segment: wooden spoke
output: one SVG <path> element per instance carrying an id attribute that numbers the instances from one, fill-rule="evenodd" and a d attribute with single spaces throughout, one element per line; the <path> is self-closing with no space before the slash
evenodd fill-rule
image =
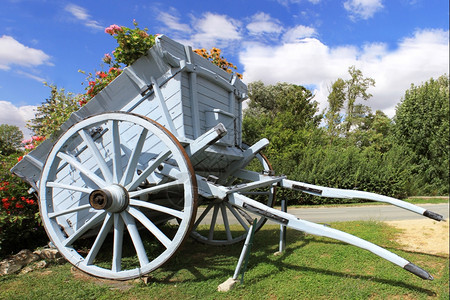
<path id="1" fill-rule="evenodd" d="M 60 153 L 57 153 L 57 157 L 61 158 L 61 159 L 69 164 L 80 172 L 87 176 L 90 180 L 91 180 L 99 187 L 103 187 L 107 185 L 107 183 L 101 178 L 88 169 L 84 167 L 81 163 L 77 161 L 75 157 L 72 156 L 62 152 L 58 152 Z"/>
<path id="2" fill-rule="evenodd" d="M 105 180 L 108 184 L 111 184 L 113 180 L 111 172 L 108 167 L 105 160 L 95 144 L 94 140 L 92 138 L 86 129 L 84 129 L 79 131 L 79 134 L 87 146 L 95 160 L 96 160 L 97 164 L 101 171 Z"/>
<path id="3" fill-rule="evenodd" d="M 152 222 L 141 212 L 135 208 L 131 207 L 129 207 L 127 211 L 151 232 L 167 249 L 171 245 L 171 241 L 163 232 L 159 230 L 157 226 Z"/>
<path id="4" fill-rule="evenodd" d="M 123 242 L 124 224 L 120 214 L 114 214 L 114 229 L 113 234 L 114 232 L 113 245 L 112 268 L 110 269 L 114 272 L 118 272 L 121 271 L 122 250 L 123 246 Z"/>
<path id="5" fill-rule="evenodd" d="M 133 190 L 151 174 L 163 161 L 169 157 L 171 153 L 170 150 L 163 153 L 162 153 L 154 160 L 150 162 L 150 164 L 139 176 L 126 186 L 127 191 L 128 190 Z"/>
<path id="6" fill-rule="evenodd" d="M 94 216 L 90 219 L 83 225 L 65 240 L 64 239 L 63 244 L 66 246 L 72 245 L 73 241 L 74 242 L 90 229 L 91 229 L 95 226 L 102 221 L 103 217 L 106 215 L 106 211 L 103 211 L 99 212 Z"/>
<path id="7" fill-rule="evenodd" d="M 47 182 L 46 186 L 48 187 L 59 188 L 65 190 L 69 190 L 89 194 L 94 190 L 91 188 L 87 188 L 75 186 L 73 185 L 63 184 L 55 182 Z"/>
<path id="8" fill-rule="evenodd" d="M 124 186 L 128 185 L 131 180 L 132 180 L 136 170 L 139 158 L 142 153 L 142 150 L 148 131 L 146 128 L 142 128 L 142 129 L 138 135 L 139 137 L 133 150 L 126 169 L 125 173 L 120 182 L 121 185 Z"/>
<path id="9" fill-rule="evenodd" d="M 135 198 L 142 195 L 147 195 L 156 193 L 165 190 L 172 188 L 170 187 L 175 187 L 183 185 L 183 183 L 177 180 L 166 183 L 162 184 L 161 184 L 148 188 L 131 192 L 129 194 L 131 198 Z"/>
<path id="10" fill-rule="evenodd" d="M 164 213 L 180 219 L 184 219 L 184 212 L 180 211 L 163 206 L 139 200 L 131 199 L 130 201 L 130 205 L 133 206 L 137 206 L 146 208 Z"/>
<path id="11" fill-rule="evenodd" d="M 232 239 L 232 235 L 230 230 L 230 226 L 229 224 L 227 215 L 226 210 L 226 206 L 222 203 L 220 206 L 221 211 L 222 215 L 222 218 L 224 222 L 224 226 L 226 231 L 227 240 L 231 241 Z"/>
<path id="12" fill-rule="evenodd" d="M 249 231 L 249 227 L 242 218 L 242 217 L 238 211 L 230 204 L 229 203 L 225 203 L 225 204 L 244 229 L 248 232 Z"/>
<path id="13" fill-rule="evenodd" d="M 113 222 L 113 218 L 111 213 L 108 213 L 105 218 L 102 226 L 94 242 L 94 243 L 85 259 L 85 263 L 88 265 L 92 264 L 100 249 L 103 244 L 106 237 L 112 226 Z"/>
<path id="14" fill-rule="evenodd" d="M 113 181 L 117 183 L 118 182 L 119 182 L 123 175 L 123 171 L 121 149 L 120 144 L 119 122 L 118 120 L 114 120 L 110 122 L 110 127 L 112 144 L 113 158 Z"/>
<path id="15" fill-rule="evenodd" d="M 214 204 L 212 203 L 207 206 L 207 207 L 203 212 L 198 218 L 196 222 L 195 222 L 193 227 L 194 229 L 198 227 L 198 226 L 201 222 L 206 216 L 210 210 L 214 207 Z"/>
<path id="16" fill-rule="evenodd" d="M 89 204 L 85 204 L 87 205 L 83 205 L 75 207 L 61 211 L 50 213 L 48 213 L 48 217 L 51 218 L 55 218 L 59 216 L 65 215 L 71 213 L 77 212 L 83 210 L 92 208 L 93 207 Z"/>
<path id="17" fill-rule="evenodd" d="M 147 255 L 141 238 L 136 225 L 134 219 L 128 212 L 125 211 L 121 213 L 122 218 L 126 226 L 132 240 L 132 242 L 135 248 L 141 267 L 145 266 L 149 263 Z"/>
<path id="18" fill-rule="evenodd" d="M 213 215 L 211 220 L 209 232 L 208 236 L 208 240 L 213 240 L 215 227 L 217 219 L 219 209 L 219 205 L 215 205 L 214 208 Z"/>

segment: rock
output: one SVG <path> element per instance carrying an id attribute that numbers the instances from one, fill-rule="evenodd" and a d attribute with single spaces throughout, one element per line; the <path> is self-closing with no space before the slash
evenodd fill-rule
<path id="1" fill-rule="evenodd" d="M 42 260 L 37 262 L 36 262 L 31 265 L 29 265 L 22 269 L 20 272 L 21 275 L 26 274 L 33 271 L 40 269 L 44 269 L 45 268 L 50 264 L 44 260 Z"/>
<path id="2" fill-rule="evenodd" d="M 224 282 L 218 286 L 218 291 L 221 292 L 227 292 L 233 288 L 234 286 L 234 285 L 239 281 L 230 277 L 229 279 L 228 279 Z"/>
<path id="3" fill-rule="evenodd" d="M 58 250 L 55 248 L 45 248 L 43 249 L 37 250 L 32 253 L 38 254 L 41 259 L 53 260 L 56 260 L 62 257 Z"/>
<path id="4" fill-rule="evenodd" d="M 39 255 L 35 254 L 29 250 L 21 250 L 20 252 L 0 262 L 0 275 L 4 275 L 11 274 L 15 273 L 22 269 L 25 266 L 40 259 Z"/>

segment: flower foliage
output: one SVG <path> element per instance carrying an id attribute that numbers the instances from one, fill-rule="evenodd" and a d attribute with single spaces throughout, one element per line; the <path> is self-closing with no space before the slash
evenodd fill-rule
<path id="1" fill-rule="evenodd" d="M 127 66 L 131 64 L 141 56 L 146 54 L 148 50 L 154 45 L 155 36 L 147 34 L 148 28 L 142 29 L 138 28 L 138 24 L 134 19 L 133 21 L 134 29 L 129 28 L 124 26 L 112 25 L 105 29 L 105 33 L 109 34 L 117 40 L 118 44 L 113 54 L 117 62 L 123 64 Z"/>
<path id="2" fill-rule="evenodd" d="M 241 79 L 243 78 L 242 74 L 236 72 L 237 68 L 235 65 L 229 62 L 222 56 L 221 55 L 221 49 L 213 47 L 210 51 L 207 50 L 203 48 L 201 49 L 195 49 L 194 52 L 215 64 L 224 70 L 229 73 L 234 73 L 238 77 Z"/>
<path id="3" fill-rule="evenodd" d="M 86 88 L 86 94 L 83 95 L 78 102 L 79 106 L 84 106 L 88 102 L 119 75 L 123 71 L 117 67 L 111 66 L 107 72 L 103 71 L 97 71 L 95 74 L 89 73 L 87 78 L 88 84 Z M 112 57 L 105 53 L 104 61 L 105 61 L 105 57 L 109 56 L 109 60 Z M 112 63 L 111 59 L 109 63 Z"/>
<path id="4" fill-rule="evenodd" d="M 154 35 L 150 35 L 147 33 L 148 29 L 139 29 L 136 21 L 132 21 L 135 28 L 130 28 L 113 24 L 105 29 L 105 33 L 106 33 L 114 37 L 117 41 L 118 45 L 112 53 L 112 55 L 108 53 L 103 56 L 103 62 L 108 66 L 109 70 L 107 71 L 98 71 L 93 74 L 89 73 L 86 79 L 88 83 L 86 88 L 86 92 L 79 101 L 79 105 L 83 106 L 101 91 L 105 87 L 115 79 L 122 71 L 121 66 L 123 65 L 127 66 L 131 64 L 140 57 L 146 54 L 149 49 L 154 45 Z M 82 73 L 86 72 L 80 71 Z"/>
<path id="5" fill-rule="evenodd" d="M 25 149 L 29 151 L 33 150 L 36 147 L 47 138 L 44 136 L 32 136 L 30 139 L 24 140 L 21 142 L 24 146 Z M 22 157 L 21 155 L 19 158 Z"/>
<path id="6" fill-rule="evenodd" d="M 8 156 L 0 156 L 0 197 L 1 201 L 0 206 L 0 257 L 11 254 L 25 248 L 29 248 L 44 245 L 47 240 L 43 227 L 40 220 L 36 193 L 28 194 L 29 185 L 16 176 L 10 173 L 9 169 L 20 159 L 19 153 Z"/>

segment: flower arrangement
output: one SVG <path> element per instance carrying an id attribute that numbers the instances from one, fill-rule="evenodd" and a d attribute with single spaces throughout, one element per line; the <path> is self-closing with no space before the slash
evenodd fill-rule
<path id="1" fill-rule="evenodd" d="M 118 63 L 123 64 L 127 66 L 133 63 L 137 59 L 143 55 L 145 55 L 150 48 L 154 45 L 155 41 L 155 36 L 147 33 L 148 29 L 144 28 L 143 30 L 138 27 L 138 23 L 134 20 L 133 21 L 134 29 L 129 28 L 124 26 L 112 25 L 105 29 L 105 33 L 109 34 L 115 38 L 118 42 L 118 46 L 113 53 L 115 58 Z"/>
<path id="2" fill-rule="evenodd" d="M 215 64 L 221 68 L 229 73 L 234 73 L 238 77 L 241 79 L 243 78 L 242 74 L 235 72 L 236 69 L 237 71 L 237 67 L 233 64 L 229 62 L 222 56 L 221 55 L 221 49 L 213 47 L 210 51 L 207 50 L 203 48 L 201 49 L 195 49 L 194 52 Z"/>
<path id="3" fill-rule="evenodd" d="M 119 26 L 115 24 L 111 25 L 105 29 L 105 33 L 106 33 L 114 37 L 117 41 L 118 45 L 112 53 L 112 55 L 108 53 L 104 55 L 102 61 L 108 66 L 109 70 L 107 71 L 98 71 L 93 74 L 89 73 L 86 79 L 88 83 L 85 93 L 78 102 L 81 107 L 89 101 L 118 76 L 122 72 L 121 65 L 127 66 L 131 64 L 137 59 L 146 53 L 154 44 L 154 35 L 150 35 L 147 33 L 148 29 L 140 29 L 137 22 L 133 20 L 134 29 L 123 26 Z M 85 74 L 85 72 L 81 71 L 80 72 Z"/>
<path id="4" fill-rule="evenodd" d="M 21 141 L 22 145 L 24 145 L 26 152 L 28 152 L 32 150 L 42 142 L 46 139 L 45 138 L 44 136 L 32 136 L 30 139 L 24 140 Z"/>

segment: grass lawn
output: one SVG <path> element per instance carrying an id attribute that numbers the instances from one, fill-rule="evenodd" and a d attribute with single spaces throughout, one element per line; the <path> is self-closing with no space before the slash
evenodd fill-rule
<path id="1" fill-rule="evenodd" d="M 209 246 L 198 243 L 192 239 L 188 239 L 182 250 L 163 267 L 150 274 L 147 285 L 138 280 L 113 284 L 87 276 L 76 276 L 77 272 L 72 272 L 70 264 L 56 265 L 46 269 L 23 275 L 11 275 L 0 277 L 0 299 L 7 299 L 365 299 L 369 298 L 374 299 L 449 299 L 449 257 L 399 250 L 398 244 L 393 240 L 398 230 L 378 222 L 341 222 L 330 224 L 335 228 L 354 234 L 386 248 L 430 272 L 435 277 L 434 281 L 425 281 L 367 251 L 333 240 L 304 234 L 288 229 L 286 253 L 278 257 L 272 254 L 278 250 L 279 226 L 265 225 L 262 230 L 256 234 L 248 267 L 243 285 L 238 284 L 233 290 L 227 293 L 217 292 L 217 286 L 232 275 L 240 253 L 242 244 L 231 246 Z"/>

